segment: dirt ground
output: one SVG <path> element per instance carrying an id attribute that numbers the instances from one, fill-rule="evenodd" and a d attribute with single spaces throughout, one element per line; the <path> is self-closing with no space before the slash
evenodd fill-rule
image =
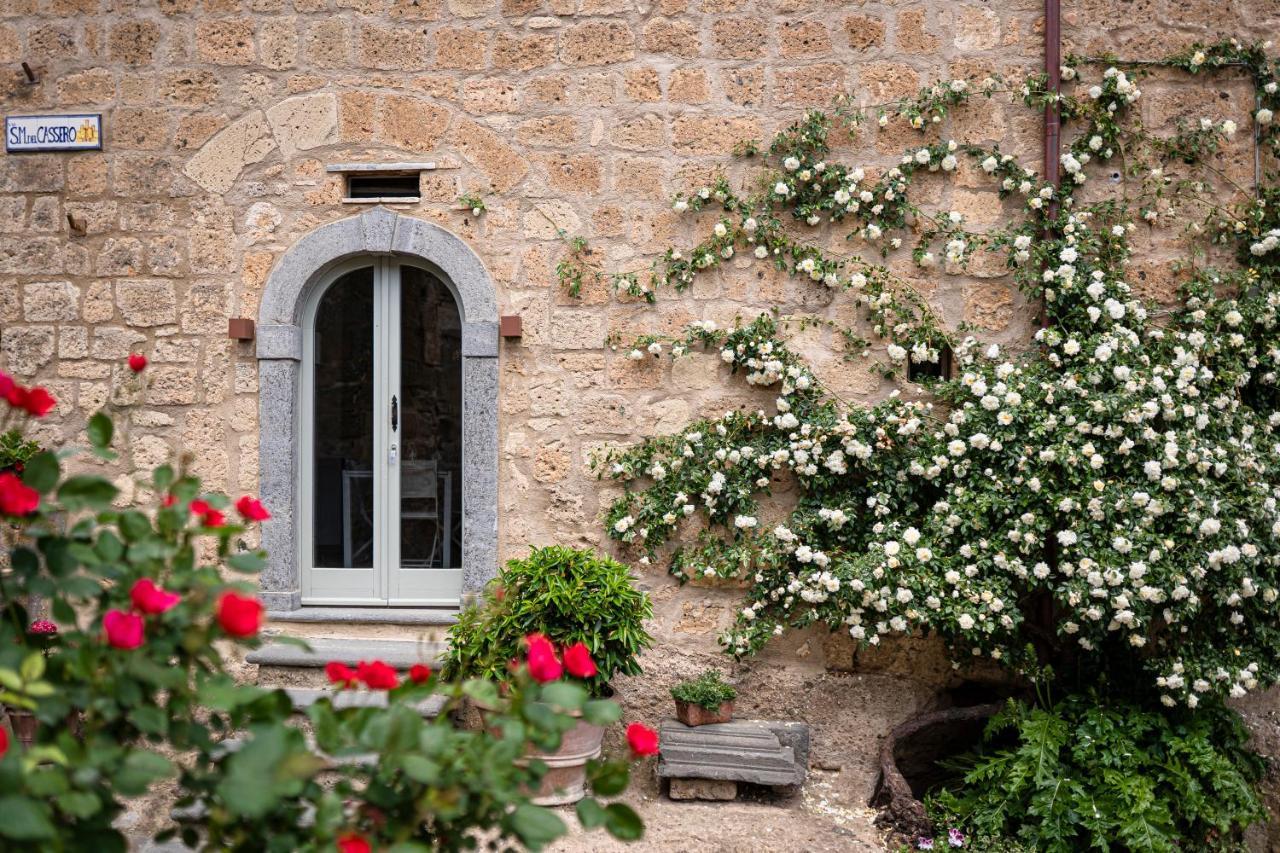
<path id="1" fill-rule="evenodd" d="M 885 850 L 881 830 L 873 826 L 874 811 L 864 806 L 856 809 L 843 805 L 833 781 L 838 774 L 815 770 L 799 795 L 777 802 L 743 801 L 716 803 L 679 802 L 652 795 L 625 798 L 642 815 L 646 828 L 644 839 L 631 844 L 615 841 L 599 830 L 587 833 L 577 826 L 571 808 L 562 809 L 565 822 L 571 827 L 569 836 L 548 849 L 554 853 L 686 853 L 800 853 L 859 853 Z"/>

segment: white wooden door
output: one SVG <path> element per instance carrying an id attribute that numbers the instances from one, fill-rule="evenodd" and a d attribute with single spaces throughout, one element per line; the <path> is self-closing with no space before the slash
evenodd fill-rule
<path id="1" fill-rule="evenodd" d="M 461 326 L 455 300 L 442 279 L 425 269 L 384 256 L 353 260 L 333 270 L 308 303 L 304 316 L 301 475 L 303 604 L 433 606 L 458 604 L 461 585 Z"/>

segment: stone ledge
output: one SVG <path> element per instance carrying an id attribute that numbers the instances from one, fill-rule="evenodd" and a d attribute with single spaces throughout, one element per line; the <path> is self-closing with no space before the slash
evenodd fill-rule
<path id="1" fill-rule="evenodd" d="M 445 644 L 410 640 L 381 640 L 325 637 L 307 639 L 310 650 L 286 643 L 270 642 L 248 654 L 245 661 L 257 665 L 291 667 L 322 667 L 332 660 L 354 665 L 360 661 L 380 660 L 398 669 L 406 669 L 415 664 L 423 663 L 436 668 Z"/>
<path id="2" fill-rule="evenodd" d="M 379 172 L 397 172 L 430 171 L 438 168 L 434 160 L 425 162 L 355 163 L 341 163 L 326 165 L 325 172 L 332 173 Z"/>
<path id="3" fill-rule="evenodd" d="M 334 623 L 420 625 L 453 625 L 457 620 L 457 611 L 452 609 L 424 608 L 346 607 L 304 607 L 292 610 L 268 610 L 267 615 L 269 622 L 286 623 Z"/>

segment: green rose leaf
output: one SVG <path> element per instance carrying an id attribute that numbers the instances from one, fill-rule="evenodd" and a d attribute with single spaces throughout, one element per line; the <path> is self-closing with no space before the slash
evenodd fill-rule
<path id="1" fill-rule="evenodd" d="M 27 797 L 12 795 L 0 797 L 0 835 L 16 840 L 35 841 L 53 838 L 55 833 L 53 825 L 50 820 L 48 807 L 40 801 Z"/>
<path id="2" fill-rule="evenodd" d="M 110 482 L 100 477 L 85 475 L 78 475 L 66 479 L 58 490 L 58 501 L 67 509 L 73 511 L 86 508 L 100 511 L 107 509 L 118 493 L 118 489 Z"/>
<path id="3" fill-rule="evenodd" d="M 589 700 L 582 707 L 583 718 L 592 725 L 603 726 L 608 726 L 620 720 L 622 715 L 622 710 L 619 704 L 611 700 Z"/>
<path id="4" fill-rule="evenodd" d="M 86 429 L 88 439 L 95 450 L 107 449 L 111 443 L 114 431 L 114 425 L 111 419 L 106 413 L 99 411 L 90 417 Z"/>
<path id="5" fill-rule="evenodd" d="M 160 735 L 164 734 L 168 726 L 168 716 L 164 708 L 154 705 L 145 705 L 133 709 L 128 715 L 128 720 L 141 731 L 148 734 Z"/>
<path id="6" fill-rule="evenodd" d="M 564 681 L 549 683 L 543 687 L 541 697 L 543 701 L 561 710 L 568 712 L 579 711 L 582 707 L 588 695 L 586 689 L 579 685 Z"/>
<path id="7" fill-rule="evenodd" d="M 86 792 L 76 791 L 70 791 L 57 797 L 55 801 L 60 810 L 76 818 L 85 819 L 97 813 L 101 808 L 101 803 L 98 797 Z"/>
<path id="8" fill-rule="evenodd" d="M 621 803 L 612 803 L 605 807 L 605 829 L 614 837 L 624 841 L 635 841 L 643 837 L 644 831 L 643 823 L 639 815 L 628 805 Z"/>
<path id="9" fill-rule="evenodd" d="M 242 552 L 230 556 L 226 562 L 229 567 L 236 571 L 251 574 L 255 574 L 261 572 L 267 563 L 260 552 Z"/>
<path id="10" fill-rule="evenodd" d="M 20 666 L 19 673 L 23 681 L 33 681 L 38 679 L 45 673 L 45 661 L 43 656 L 40 652 L 35 652 L 25 658 Z"/>
<path id="11" fill-rule="evenodd" d="M 46 451 L 37 454 L 29 459 L 25 464 L 22 477 L 24 484 L 42 494 L 46 494 L 54 488 L 58 481 L 60 473 L 60 466 L 56 455 Z"/>
<path id="12" fill-rule="evenodd" d="M 593 829 L 603 825 L 607 817 L 606 810 L 593 798 L 588 797 L 581 800 L 576 804 L 576 812 L 582 826 L 587 829 Z"/>
<path id="13" fill-rule="evenodd" d="M 627 787 L 629 780 L 629 768 L 625 761 L 618 760 L 602 761 L 592 760 L 588 765 L 588 777 L 592 790 L 598 795 L 608 797 L 615 796 L 622 793 Z"/>
<path id="14" fill-rule="evenodd" d="M 134 750 L 127 755 L 119 771 L 114 775 L 113 780 L 118 790 L 127 796 L 137 796 L 145 793 L 151 784 L 158 780 L 172 775 L 175 769 L 169 760 L 153 752 L 145 750 Z"/>
<path id="15" fill-rule="evenodd" d="M 554 813 L 548 809 L 528 804 L 520 804 L 512 813 L 510 819 L 512 829 L 531 850 L 536 851 L 565 833 L 566 827 L 562 820 Z"/>
<path id="16" fill-rule="evenodd" d="M 401 764 L 406 774 L 415 781 L 428 785 L 434 785 L 439 784 L 441 777 L 441 769 L 438 763 L 417 755 L 407 755 L 401 760 Z"/>

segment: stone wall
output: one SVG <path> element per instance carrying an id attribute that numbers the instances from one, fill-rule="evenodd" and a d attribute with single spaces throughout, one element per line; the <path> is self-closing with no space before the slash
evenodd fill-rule
<path id="1" fill-rule="evenodd" d="M 435 160 L 441 167 L 422 176 L 422 203 L 396 209 L 439 223 L 472 244 L 496 282 L 501 312 L 524 315 L 524 337 L 501 346 L 499 480 L 502 557 L 533 543 L 603 544 L 597 514 L 612 495 L 586 468 L 592 449 L 678 428 L 692 417 L 769 400 L 749 393 L 708 355 L 635 363 L 605 344 L 606 336 L 675 331 L 694 318 L 726 322 L 772 308 L 852 320 L 848 301 L 743 261 L 652 307 L 589 283 L 578 300 L 559 291 L 553 270 L 566 251 L 556 229 L 588 238 L 595 259 L 610 269 L 643 270 L 670 245 L 689 245 L 712 222 L 674 215 L 668 198 L 723 171 L 740 184 L 751 170 L 728 155 L 739 139 L 760 138 L 845 91 L 866 104 L 893 100 L 936 78 L 1001 73 L 1015 79 L 1041 66 L 1041 0 L 252 0 L 0 0 L 0 85 L 7 113 L 102 111 L 106 133 L 102 153 L 10 155 L 0 165 L 0 365 L 49 385 L 60 404 L 38 431 L 46 442 L 76 442 L 88 415 L 107 403 L 128 404 L 117 483 L 124 503 L 140 497 L 133 478 L 180 451 L 194 452 L 194 468 L 214 487 L 238 493 L 257 489 L 257 372 L 252 345 L 227 339 L 227 317 L 255 317 L 265 278 L 285 249 L 318 225 L 365 209 L 341 202 L 342 182 L 323 168 L 333 162 Z M 1064 11 L 1068 47 L 1142 57 L 1223 33 L 1263 39 L 1280 25 L 1280 5 L 1271 0 L 1067 0 Z M 992 341 L 1025 342 L 1032 313 L 997 262 L 981 258 L 968 273 L 922 275 L 903 258 L 892 265 L 932 300 L 952 326 L 969 321 Z M 673 586 L 657 568 L 643 571 L 656 602 L 654 630 L 667 654 L 710 660 L 739 594 L 733 589 Z M 983 102 L 955 113 L 949 132 L 958 139 L 993 142 L 1038 167 L 1041 120 L 1023 109 Z M 1171 76 L 1154 83 L 1143 116 L 1158 124 L 1189 110 L 1244 111 L 1248 92 L 1199 84 L 1195 99 Z M 987 227 L 1001 217 L 1001 203 L 980 177 L 963 170 L 954 182 L 921 183 L 921 198 Z M 890 389 L 863 365 L 842 363 L 823 332 L 808 332 L 800 344 L 847 400 L 871 400 Z M 896 122 L 868 129 L 840 156 L 874 167 L 892 163 L 915 134 Z M 852 651 L 843 644 L 799 636 L 769 655 L 803 670 L 850 666 Z M 140 382 L 122 368 L 128 351 L 149 352 L 153 363 Z M 1152 295 L 1167 296 L 1172 282 L 1163 265 L 1147 260 Z M 481 193 L 490 209 L 478 219 L 455 203 L 461 192 Z M 854 251 L 842 234 L 816 233 L 836 251 Z M 33 66 L 38 82 L 27 83 L 20 62 Z"/>

